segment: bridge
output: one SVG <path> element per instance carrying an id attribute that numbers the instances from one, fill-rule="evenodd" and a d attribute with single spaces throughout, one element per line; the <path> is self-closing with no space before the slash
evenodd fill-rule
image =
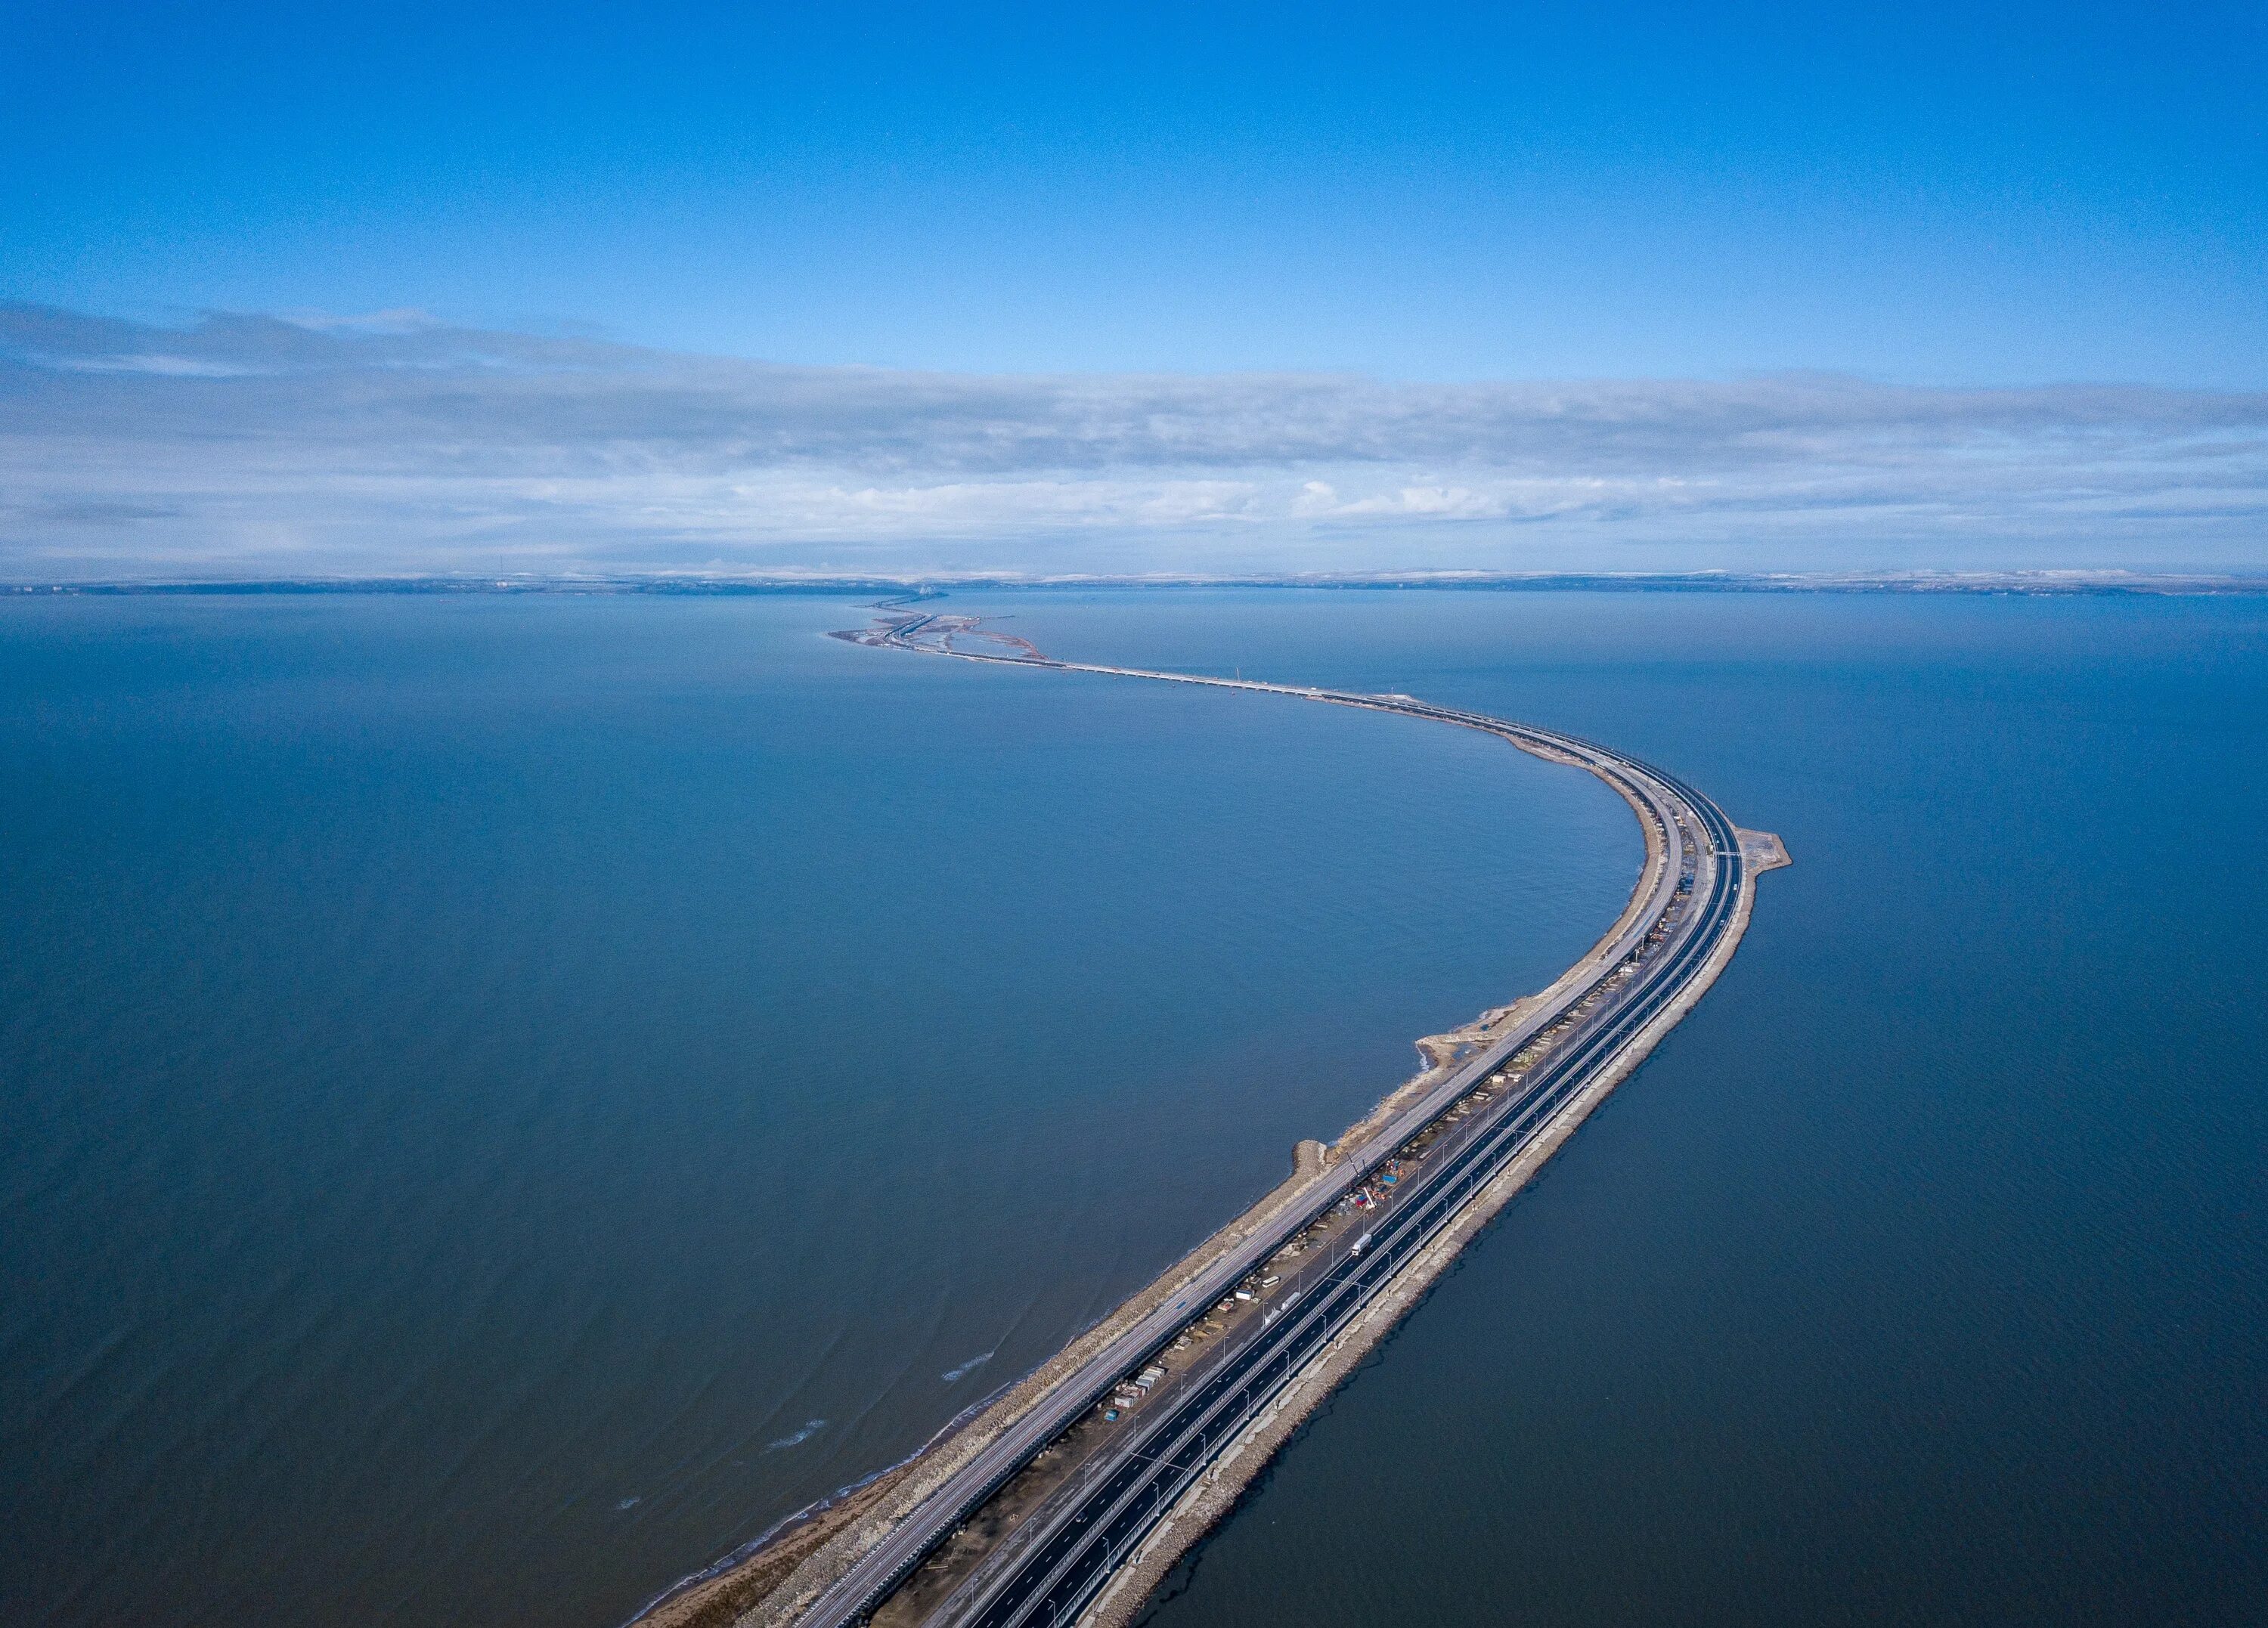
<path id="1" fill-rule="evenodd" d="M 1541 1001 L 1390 1118 L 1292 1206 L 1228 1250 L 1056 1383 L 789 1618 L 803 1627 L 1049 1628 L 1075 1623 L 1213 1465 L 1500 1175 L 1586 1108 L 1585 1093 L 1618 1078 L 1712 978 L 1738 935 L 1756 868 L 1733 825 L 1714 803 L 1674 775 L 1596 742 L 1412 698 L 1051 660 L 1018 641 L 980 651 L 955 646 L 971 619 L 926 615 L 889 618 L 858 642 L 972 660 L 1262 693 L 1394 714 L 1478 730 L 1596 775 L 1629 801 L 1647 834 L 1647 862 L 1617 928 Z"/>

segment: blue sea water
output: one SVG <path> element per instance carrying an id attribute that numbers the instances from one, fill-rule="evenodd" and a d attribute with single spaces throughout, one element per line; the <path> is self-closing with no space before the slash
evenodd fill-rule
<path id="1" fill-rule="evenodd" d="M 1628 811 L 1594 783 L 1456 731 L 1262 698 L 943 663 L 824 641 L 864 614 L 846 599 L 245 598 L 0 602 L 0 1617 L 11 1622 L 614 1624 L 678 1574 L 898 1453 L 1036 1360 L 1282 1173 L 1293 1137 L 1335 1131 L 1407 1071 L 1410 1039 L 1549 979 L 1614 915 L 1639 852 Z M 957 596 L 1061 656 L 1415 693 L 1600 737 L 1675 768 L 1793 850 L 1725 979 L 1290 1449 L 1152 1610 L 1160 1624 L 2257 1623 L 2268 1589 L 2268 1021 L 2248 933 L 2268 903 L 2253 839 L 2268 783 L 2268 604 L 2258 600 L 1250 590 Z"/>
<path id="2" fill-rule="evenodd" d="M 804 1505 L 911 1450 L 959 1411 L 1027 1370 L 1288 1170 L 1293 1140 L 1341 1127 L 1415 1065 L 1410 1041 L 1551 978 L 1614 913 L 1640 854 L 1627 813 L 1600 788 L 1482 739 L 1321 708 L 950 664 L 827 640 L 866 613 L 850 600 L 256 597 L 0 601 L 0 1621 L 69 1624 L 619 1624 L 656 1591 Z"/>

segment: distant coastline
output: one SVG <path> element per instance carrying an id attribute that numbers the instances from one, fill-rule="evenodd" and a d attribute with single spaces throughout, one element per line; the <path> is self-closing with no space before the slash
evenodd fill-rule
<path id="1" fill-rule="evenodd" d="M 1191 589 L 1420 590 L 1484 591 L 1597 591 L 1950 594 L 2031 597 L 2110 595 L 2188 596 L 2268 595 L 2268 573 L 2179 573 L 2076 569 L 2051 570 L 1797 573 L 1557 573 L 1431 572 L 1250 575 L 787 574 L 711 576 L 688 574 L 447 576 L 26 582 L 0 584 L 0 592 L 12 595 L 395 594 L 633 594 L 703 596 L 895 593 L 918 596 L 956 590 Z"/>

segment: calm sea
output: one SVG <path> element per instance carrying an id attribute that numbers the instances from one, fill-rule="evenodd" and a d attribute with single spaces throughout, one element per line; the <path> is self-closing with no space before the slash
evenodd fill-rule
<path id="1" fill-rule="evenodd" d="M 918 1441 L 1037 1360 L 1283 1173 L 1294 1137 L 1334 1132 L 1408 1071 L 1410 1039 L 1550 979 L 1615 914 L 1639 856 L 1628 812 L 1594 782 L 1459 732 L 1271 700 L 937 662 L 823 640 L 864 617 L 854 599 L 241 598 L 0 600 L 0 1618 L 12 1623 L 615 1624 L 675 1577 Z M 1793 850 L 1726 979 L 1294 1446 L 1154 1610 L 1160 1624 L 2257 1622 L 2268 1585 L 2268 1022 L 2246 930 L 2268 906 L 2254 840 L 2268 783 L 2268 604 L 2254 601 L 1372 592 L 971 595 L 1054 654 L 1419 693 L 1593 734 L 1672 766 Z"/>

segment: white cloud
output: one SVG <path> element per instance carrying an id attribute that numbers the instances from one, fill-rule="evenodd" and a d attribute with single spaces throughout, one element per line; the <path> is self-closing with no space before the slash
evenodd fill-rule
<path id="1" fill-rule="evenodd" d="M 175 330 L 18 306 L 0 309 L 0 576 L 784 568 L 852 551 L 865 568 L 1207 569 L 1817 568 L 2086 564 L 2268 566 L 2268 395 L 2100 385 L 1935 391 L 1830 378 L 1438 385 L 1312 375 L 992 377 L 789 367 L 647 351 L 595 341 L 460 330 L 404 311 L 351 319 L 218 314 Z"/>
<path id="2" fill-rule="evenodd" d="M 67 370 L 102 373 L 136 373 L 183 378 L 223 378 L 244 376 L 257 370 L 208 359 L 158 354 L 136 354 L 63 358 L 55 364 Z"/>

